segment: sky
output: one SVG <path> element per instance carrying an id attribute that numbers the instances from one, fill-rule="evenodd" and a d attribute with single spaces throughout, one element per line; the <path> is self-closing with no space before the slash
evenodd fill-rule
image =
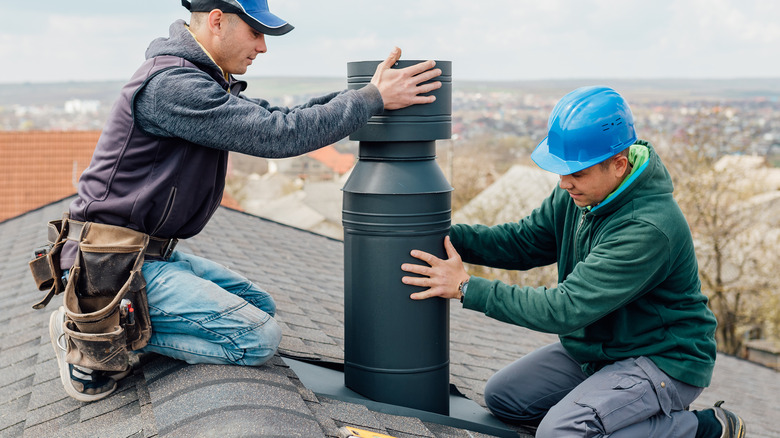
<path id="1" fill-rule="evenodd" d="M 433 59 L 453 61 L 453 80 L 613 79 L 678 78 L 695 79 L 780 78 L 780 0 L 296 0 L 269 0 L 271 11 L 292 23 L 296 28 L 285 36 L 267 36 L 268 52 L 256 60 L 245 76 L 291 76 L 346 77 L 346 62 L 384 59 L 394 46 L 401 47 L 404 59 Z M 168 35 L 168 26 L 177 19 L 189 20 L 189 13 L 178 0 L 78 0 L 69 2 L 50 0 L 22 1 L 1 0 L 0 9 L 4 21 L 0 29 L 0 83 L 127 80 L 142 61 L 150 40 Z"/>

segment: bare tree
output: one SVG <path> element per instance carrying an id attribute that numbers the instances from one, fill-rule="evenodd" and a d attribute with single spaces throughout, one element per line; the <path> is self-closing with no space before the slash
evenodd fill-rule
<path id="1" fill-rule="evenodd" d="M 458 210 L 490 185 L 513 165 L 527 160 L 531 141 L 529 137 L 497 137 L 486 135 L 471 139 L 462 139 L 449 143 L 450 151 L 438 150 L 438 161 L 455 189 L 452 196 L 452 203 L 453 211 Z"/>
<path id="2" fill-rule="evenodd" d="M 761 304 L 777 293 L 778 248 L 778 233 L 768 220 L 773 220 L 760 212 L 764 207 L 759 196 L 765 190 L 756 174 L 757 168 L 766 167 L 765 160 L 759 157 L 727 155 L 744 150 L 744 145 L 734 144 L 721 128 L 729 124 L 722 114 L 701 112 L 691 120 L 688 129 L 679 131 L 669 140 L 669 147 L 662 153 L 675 183 L 676 198 L 690 224 L 696 246 L 702 290 L 709 296 L 710 305 L 718 320 L 716 336 L 720 350 L 730 354 L 739 354 L 743 343 L 742 335 L 750 325 L 772 323 L 769 312 L 760 312 Z"/>

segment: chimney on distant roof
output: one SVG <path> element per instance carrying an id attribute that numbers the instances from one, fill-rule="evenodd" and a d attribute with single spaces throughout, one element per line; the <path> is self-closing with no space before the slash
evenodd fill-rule
<path id="1" fill-rule="evenodd" d="M 411 249 L 419 249 L 446 258 L 443 241 L 451 226 L 451 187 L 435 161 L 435 140 L 451 138 L 451 61 L 437 61 L 435 65 L 443 71 L 442 76 L 434 79 L 442 82 L 442 87 L 431 93 L 437 97 L 434 103 L 385 112 L 371 118 L 368 124 L 351 135 L 349 139 L 359 141 L 359 160 L 343 189 L 343 207 L 345 282 L 345 385 L 358 393 L 376 401 L 449 415 L 449 300 L 437 298 L 420 301 L 412 301 L 408 295 L 423 289 L 401 283 L 403 262 L 420 262 L 410 256 Z M 348 86 L 351 90 L 368 85 L 379 61 L 348 62 Z M 399 61 L 394 67 L 403 68 L 421 61 Z"/>

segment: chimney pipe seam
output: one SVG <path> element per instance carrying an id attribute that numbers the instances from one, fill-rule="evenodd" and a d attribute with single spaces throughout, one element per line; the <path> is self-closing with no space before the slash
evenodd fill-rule
<path id="1" fill-rule="evenodd" d="M 450 362 L 448 359 L 447 361 L 442 363 L 431 366 L 415 368 L 397 369 L 374 367 L 358 364 L 351 362 L 345 362 L 345 367 L 352 367 L 361 370 L 375 372 L 379 372 L 385 374 L 416 374 L 439 370 L 449 366 Z"/>

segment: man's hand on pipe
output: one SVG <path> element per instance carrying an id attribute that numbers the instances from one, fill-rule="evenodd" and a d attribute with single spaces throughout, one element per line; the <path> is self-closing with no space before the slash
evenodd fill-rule
<path id="1" fill-rule="evenodd" d="M 387 59 L 379 64 L 370 83 L 378 88 L 383 100 L 385 109 L 392 110 L 404 108 L 414 104 L 423 104 L 435 102 L 435 96 L 421 96 L 420 94 L 428 93 L 441 87 L 441 81 L 425 83 L 441 75 L 441 69 L 434 69 L 436 63 L 431 60 L 423 62 L 401 69 L 390 68 L 400 59 L 402 49 L 395 47 L 391 52 Z"/>
<path id="2" fill-rule="evenodd" d="M 467 281 L 470 277 L 466 271 L 461 258 L 447 236 L 444 241 L 447 259 L 441 259 L 424 251 L 416 250 L 411 251 L 411 256 L 425 262 L 427 266 L 419 264 L 407 263 L 402 264 L 401 269 L 406 272 L 421 275 L 419 276 L 404 276 L 401 281 L 405 284 L 429 288 L 426 290 L 411 294 L 410 299 L 419 300 L 435 297 L 451 299 L 460 299 L 460 292 L 458 287 L 463 281 Z"/>

